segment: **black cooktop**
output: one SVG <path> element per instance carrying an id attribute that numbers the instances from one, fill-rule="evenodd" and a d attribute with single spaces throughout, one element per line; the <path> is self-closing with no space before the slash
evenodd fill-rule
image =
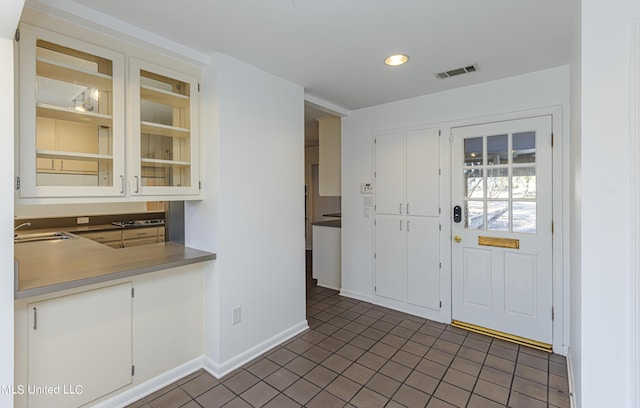
<path id="1" fill-rule="evenodd" d="M 112 222 L 112 225 L 118 226 L 124 228 L 128 227 L 149 226 L 160 225 L 164 225 L 165 223 L 164 219 L 150 219 L 148 220 L 134 220 L 122 221 Z"/>

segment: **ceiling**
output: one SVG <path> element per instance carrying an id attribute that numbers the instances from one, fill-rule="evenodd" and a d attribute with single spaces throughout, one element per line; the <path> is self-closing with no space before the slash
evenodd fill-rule
<path id="1" fill-rule="evenodd" d="M 568 64 L 573 1 L 541 0 L 268 0 L 27 0 L 28 5 L 91 22 L 119 31 L 133 30 L 129 34 L 161 45 L 166 40 L 184 46 L 177 51 L 187 51 L 202 62 L 218 51 L 304 87 L 306 95 L 347 111 Z M 479 72 L 438 80 L 433 74 L 476 63 L 480 67 Z M 409 54 L 409 63 L 399 67 L 386 67 L 382 60 L 391 53 Z"/>

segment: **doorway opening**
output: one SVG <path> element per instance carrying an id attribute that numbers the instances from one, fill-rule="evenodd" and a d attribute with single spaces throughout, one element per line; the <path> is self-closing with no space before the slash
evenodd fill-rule
<path id="1" fill-rule="evenodd" d="M 340 290 L 340 284 L 335 277 L 340 275 L 340 228 L 339 224 L 341 215 L 340 178 L 340 118 L 324 111 L 311 103 L 305 102 L 305 233 L 306 289 L 308 290 L 317 284 Z M 330 271 L 330 280 L 327 280 L 324 271 Z M 314 259 L 314 246 L 318 256 Z M 327 231 L 327 225 L 331 225 L 331 230 Z"/>

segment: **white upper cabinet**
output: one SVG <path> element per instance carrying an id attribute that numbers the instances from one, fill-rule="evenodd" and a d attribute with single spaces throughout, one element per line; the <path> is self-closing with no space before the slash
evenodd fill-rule
<path id="1" fill-rule="evenodd" d="M 318 118 L 319 129 L 319 196 L 341 196 L 341 118 L 333 116 L 326 116 L 328 117 Z"/>
<path id="2" fill-rule="evenodd" d="M 438 198 L 440 173 L 439 166 L 439 134 L 438 129 L 420 129 L 404 132 L 392 133 L 375 136 L 375 168 L 376 214 L 382 214 L 424 216 L 439 216 L 439 202 Z"/>
<path id="3" fill-rule="evenodd" d="M 198 154 L 199 150 L 198 125 L 198 79 L 194 77 L 137 59 L 130 58 L 131 108 L 131 127 L 130 148 L 132 159 L 131 195 L 189 195 L 198 194 L 199 189 Z"/>
<path id="4" fill-rule="evenodd" d="M 151 51 L 103 37 L 97 33 L 81 37 L 92 43 L 24 23 L 20 25 L 19 54 L 16 78 L 19 82 L 19 150 L 17 172 L 18 199 L 25 203 L 114 202 L 128 200 L 185 200 L 202 198 L 200 187 L 199 81 L 201 69 Z M 64 33 L 73 32 L 73 27 L 64 27 Z"/>
<path id="5" fill-rule="evenodd" d="M 440 161 L 439 133 L 437 129 L 421 129 L 406 132 L 406 171 L 405 192 L 406 200 L 405 211 L 407 215 L 436 217 L 439 215 Z"/>
<path id="6" fill-rule="evenodd" d="M 119 53 L 22 23 L 20 30 L 19 52 L 20 126 L 19 157 L 20 197 L 42 197 L 125 196 L 125 107 L 124 55 Z"/>
<path id="7" fill-rule="evenodd" d="M 381 214 L 389 214 L 402 215 L 405 201 L 404 196 L 405 166 L 404 161 L 405 147 L 403 134 L 399 133 L 380 136 L 375 137 L 375 169 L 376 213 Z"/>

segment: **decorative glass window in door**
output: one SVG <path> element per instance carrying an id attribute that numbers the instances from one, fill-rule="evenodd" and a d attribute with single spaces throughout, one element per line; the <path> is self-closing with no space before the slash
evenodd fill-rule
<path id="1" fill-rule="evenodd" d="M 533 130 L 524 132 L 473 137 L 464 139 L 464 162 L 463 166 L 464 188 L 464 210 L 465 228 L 474 230 L 521 233 L 536 233 L 536 135 Z"/>

